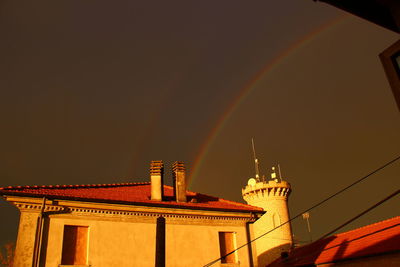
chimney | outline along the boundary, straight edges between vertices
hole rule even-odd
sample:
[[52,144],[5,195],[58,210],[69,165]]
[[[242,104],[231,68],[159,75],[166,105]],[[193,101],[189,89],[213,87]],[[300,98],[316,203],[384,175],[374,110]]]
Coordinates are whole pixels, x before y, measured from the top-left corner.
[[176,161],[173,164],[172,170],[173,172],[174,195],[176,199],[177,202],[187,202],[186,193],[186,186],[185,169],[184,164],[185,163]]
[[163,201],[163,163],[160,159],[160,161],[151,161],[150,168],[151,189],[151,200]]

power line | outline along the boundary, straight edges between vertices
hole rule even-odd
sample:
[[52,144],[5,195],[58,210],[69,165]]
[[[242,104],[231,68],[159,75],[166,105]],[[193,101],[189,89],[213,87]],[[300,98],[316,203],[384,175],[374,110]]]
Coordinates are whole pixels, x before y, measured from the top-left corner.
[[234,250],[211,262],[203,266],[203,267],[207,267],[211,266],[222,259],[240,249],[247,246],[248,245],[266,235],[288,223],[301,216],[302,216],[302,214],[310,211],[326,202],[340,194],[357,184],[361,182],[369,177],[385,168],[400,159],[400,156],[397,156],[397,157],[389,161],[383,165],[377,168],[366,175],[360,178],[354,182],[321,201],[307,209],[302,212],[298,213],[298,214],[287,221],[268,231],[240,246]]
[[396,191],[382,200],[378,202],[351,219],[347,221],[333,230],[323,236],[318,239],[319,240],[323,239],[329,236],[357,219],[367,213],[395,196],[400,193],[400,190],[398,190]]
[[[395,196],[400,193],[400,190],[398,190],[393,193],[362,212],[344,223],[328,233],[324,235],[314,242],[317,242],[324,239],[328,237],[337,231],[370,211],[374,209]],[[385,228],[384,229],[380,229],[374,232],[365,234],[354,239],[343,241],[347,244],[378,233],[387,230],[391,228],[400,226],[400,224],[396,224]],[[286,259],[286,264],[293,264],[298,261],[302,259],[310,256],[310,253],[313,254],[319,254],[322,252],[318,250],[313,251],[315,252],[307,252],[309,253],[307,255],[299,256],[298,255],[294,258],[289,259]],[[331,249],[342,245],[342,243],[341,243],[328,247],[324,247],[323,251]]]

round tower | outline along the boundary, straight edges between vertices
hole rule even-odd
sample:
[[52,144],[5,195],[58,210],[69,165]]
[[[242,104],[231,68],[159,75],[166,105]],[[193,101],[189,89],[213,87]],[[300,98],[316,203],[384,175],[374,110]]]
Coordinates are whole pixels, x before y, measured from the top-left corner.
[[280,225],[289,221],[288,198],[291,191],[291,187],[289,183],[281,179],[277,179],[275,173],[271,174],[274,179],[261,181],[258,179],[250,178],[247,185],[242,190],[243,199],[250,205],[261,207],[267,212],[253,224],[254,236],[256,238],[277,227],[278,228],[260,238],[255,241],[258,262],[258,266],[264,266],[281,256],[282,253],[289,251],[293,244],[291,224],[287,223],[281,226]]

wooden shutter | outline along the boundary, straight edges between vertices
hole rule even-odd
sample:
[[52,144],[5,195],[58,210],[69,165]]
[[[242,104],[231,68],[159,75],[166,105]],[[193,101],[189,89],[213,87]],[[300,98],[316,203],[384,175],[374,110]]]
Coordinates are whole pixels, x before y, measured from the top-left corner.
[[220,251],[221,257],[221,262],[224,263],[234,263],[236,262],[235,257],[236,252],[233,253],[228,255],[227,254],[231,252],[235,249],[234,242],[234,233],[230,232],[219,232]]
[[77,226],[65,225],[64,228],[63,246],[62,253],[62,259],[61,264],[66,265],[87,265],[87,253],[88,231],[88,227],[84,226]]

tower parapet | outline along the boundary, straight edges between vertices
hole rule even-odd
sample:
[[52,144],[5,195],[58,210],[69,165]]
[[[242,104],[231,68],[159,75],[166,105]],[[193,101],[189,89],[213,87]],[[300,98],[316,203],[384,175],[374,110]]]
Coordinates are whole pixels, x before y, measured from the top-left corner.
[[[281,181],[277,180],[262,181],[253,183],[251,182],[242,189],[242,193],[243,199],[251,205],[259,206],[251,203],[257,203],[261,201],[265,202],[265,198],[274,198],[283,200],[287,201],[288,197],[291,192],[291,187],[289,183],[285,181]],[[262,204],[268,204],[266,203],[259,203]]]

